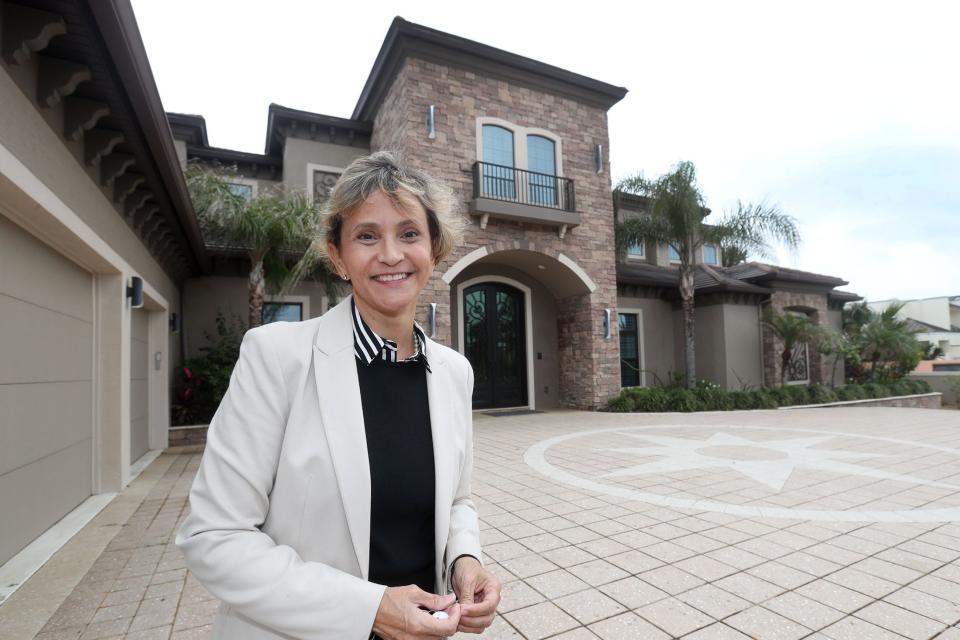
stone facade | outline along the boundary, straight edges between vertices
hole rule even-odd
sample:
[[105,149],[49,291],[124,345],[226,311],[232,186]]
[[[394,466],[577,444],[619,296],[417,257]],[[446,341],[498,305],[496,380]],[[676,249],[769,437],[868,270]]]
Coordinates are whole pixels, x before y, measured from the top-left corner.
[[[616,319],[616,282],[614,244],[614,221],[609,170],[596,174],[593,149],[600,143],[605,151],[609,148],[606,112],[602,109],[453,66],[409,57],[392,84],[374,118],[371,150],[392,150],[406,162],[446,181],[459,195],[465,214],[473,195],[472,165],[477,161],[477,118],[496,117],[522,127],[547,129],[562,139],[562,176],[574,180],[581,226],[569,229],[561,240],[556,228],[529,223],[512,222],[492,217],[484,230],[472,218],[463,243],[437,269],[422,294],[418,320],[426,326],[431,301],[437,303],[437,340],[451,345],[451,290],[442,276],[456,262],[479,247],[487,247],[490,256],[507,249],[533,250],[557,261],[561,253],[581,267],[596,286],[595,291],[558,300],[558,348],[561,373],[561,403],[568,407],[598,408],[619,391],[618,347],[615,322],[611,339],[603,339],[603,310],[609,308]],[[436,109],[436,138],[428,138],[423,119],[431,103]]]
[[[775,290],[770,297],[769,305],[774,312],[797,311],[805,313],[816,326],[828,326],[828,301],[827,294],[786,290]],[[781,364],[780,355],[783,346],[781,342],[765,324],[762,328],[762,342],[763,348],[762,357],[764,373],[764,382],[766,386],[776,386],[780,384],[781,376]],[[829,384],[832,378],[829,359],[820,354],[816,349],[811,347],[808,351],[809,363],[809,383],[814,384]]]

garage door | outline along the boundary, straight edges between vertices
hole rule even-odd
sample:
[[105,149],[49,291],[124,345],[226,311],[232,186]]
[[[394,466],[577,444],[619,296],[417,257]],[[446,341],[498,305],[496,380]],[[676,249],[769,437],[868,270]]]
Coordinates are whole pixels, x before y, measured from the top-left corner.
[[0,214],[0,400],[0,565],[8,559],[91,495],[93,400],[93,277]]
[[148,312],[143,309],[133,309],[131,315],[131,353],[130,406],[130,459],[131,463],[135,462],[149,450],[148,429],[148,388],[147,384],[148,370]]

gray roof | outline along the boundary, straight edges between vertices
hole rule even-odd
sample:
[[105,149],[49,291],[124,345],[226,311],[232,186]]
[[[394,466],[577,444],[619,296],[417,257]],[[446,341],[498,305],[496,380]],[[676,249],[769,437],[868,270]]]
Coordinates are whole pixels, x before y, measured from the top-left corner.
[[906,318],[907,327],[910,331],[917,332],[951,332],[952,329],[945,328],[910,317]]
[[825,284],[833,287],[850,284],[846,281],[837,277],[757,262],[746,262],[726,269],[728,274],[738,279],[751,280],[786,280],[814,284]]

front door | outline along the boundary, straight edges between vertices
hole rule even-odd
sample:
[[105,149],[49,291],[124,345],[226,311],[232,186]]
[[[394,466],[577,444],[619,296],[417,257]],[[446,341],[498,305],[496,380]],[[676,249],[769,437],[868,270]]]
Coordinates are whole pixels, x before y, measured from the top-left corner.
[[464,340],[465,354],[473,366],[475,377],[473,403],[475,409],[524,406],[528,404],[524,322],[525,314],[523,293],[516,288],[502,283],[491,282],[471,286],[464,291]]

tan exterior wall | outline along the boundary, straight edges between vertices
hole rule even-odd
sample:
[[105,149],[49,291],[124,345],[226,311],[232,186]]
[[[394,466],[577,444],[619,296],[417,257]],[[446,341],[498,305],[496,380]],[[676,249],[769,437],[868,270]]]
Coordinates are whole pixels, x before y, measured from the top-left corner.
[[645,386],[652,387],[669,384],[671,372],[677,371],[677,361],[675,349],[675,334],[678,330],[670,303],[658,299],[626,297],[620,296],[617,302],[618,311],[631,311],[635,309],[642,311],[643,333],[642,342],[644,367],[647,371],[645,377]]
[[[216,336],[216,326],[215,321],[217,312],[222,311],[229,326],[233,325],[234,314],[240,317],[245,328],[248,318],[248,282],[247,278],[216,276],[193,278],[186,281],[184,287],[183,326],[186,333],[186,357],[191,358],[201,355],[200,348],[208,344],[205,332]],[[297,298],[295,302],[306,302],[308,307],[305,311],[310,315],[304,319],[320,316],[327,309],[326,290],[322,284],[314,282],[304,282],[289,295]]]
[[130,363],[130,462],[136,461],[149,450],[149,368],[150,364],[148,312],[142,309],[132,309],[131,316],[130,346],[131,352]]
[[929,383],[934,392],[939,392],[943,394],[942,399],[943,403],[956,405],[960,403],[960,373],[956,372],[926,372],[922,373],[910,373],[908,378],[924,380]]
[[744,388],[760,388],[763,384],[762,366],[760,348],[761,333],[758,307],[753,305],[722,304],[723,315],[725,363],[724,378],[721,383],[727,390],[740,390]]
[[723,305],[713,304],[714,305],[696,306],[695,311],[695,353],[696,375],[698,380],[707,380],[725,387],[727,382],[726,351],[727,347],[725,330]]
[[284,148],[283,159],[283,181],[285,188],[290,189],[307,191],[308,164],[317,164],[339,168],[345,168],[356,158],[370,153],[370,149],[362,146],[355,147],[326,143],[313,140],[287,137]]
[[501,276],[515,281],[530,288],[531,296],[532,316],[532,355],[533,372],[527,371],[528,378],[532,372],[534,396],[534,409],[541,410],[560,407],[559,384],[559,365],[557,349],[557,307],[555,299],[543,283],[520,270],[501,265],[481,264],[472,265],[464,270],[450,284],[451,297],[450,301],[451,313],[452,345],[459,345],[460,337],[459,301],[456,296],[459,285],[477,277],[490,276]]
[[[120,490],[130,478],[132,366],[147,372],[149,445],[162,441],[169,423],[168,387],[171,364],[176,362],[178,337],[167,330],[167,310],[176,310],[180,302],[177,288],[115,209],[110,195],[100,185],[99,176],[82,162],[81,143],[65,143],[61,137],[63,112],[59,107],[40,112],[0,66],[0,236],[0,294],[5,337],[0,337],[0,369],[6,377],[0,387],[0,447],[4,468],[0,482],[1,527],[16,527],[16,532],[0,531],[0,562],[92,493]],[[131,347],[131,310],[126,304],[125,287],[133,275],[143,278],[146,304],[148,353],[160,353],[162,368],[158,371],[136,364]]]
[[[471,167],[477,159],[477,118],[486,117],[499,118],[521,127],[546,129],[561,139],[563,175],[575,181],[576,201],[582,224],[560,239],[556,228],[491,219],[484,231],[473,221],[463,244],[441,264],[422,294],[418,320],[425,323],[431,302],[438,302],[439,340],[451,345],[451,295],[442,274],[460,259],[480,246],[533,250],[557,260],[562,253],[579,265],[596,285],[595,291],[558,300],[558,344],[561,396],[565,406],[599,407],[619,391],[619,359],[615,330],[611,340],[602,339],[603,309],[616,313],[615,261],[613,246],[613,217],[609,171],[597,176],[594,164],[594,146],[601,143],[605,151],[609,148],[606,113],[602,109],[451,66],[408,57],[374,119],[371,150],[389,149],[399,153],[406,161],[448,182],[460,196],[465,210],[473,194]],[[436,139],[428,139],[423,119],[429,104],[436,105]]]

